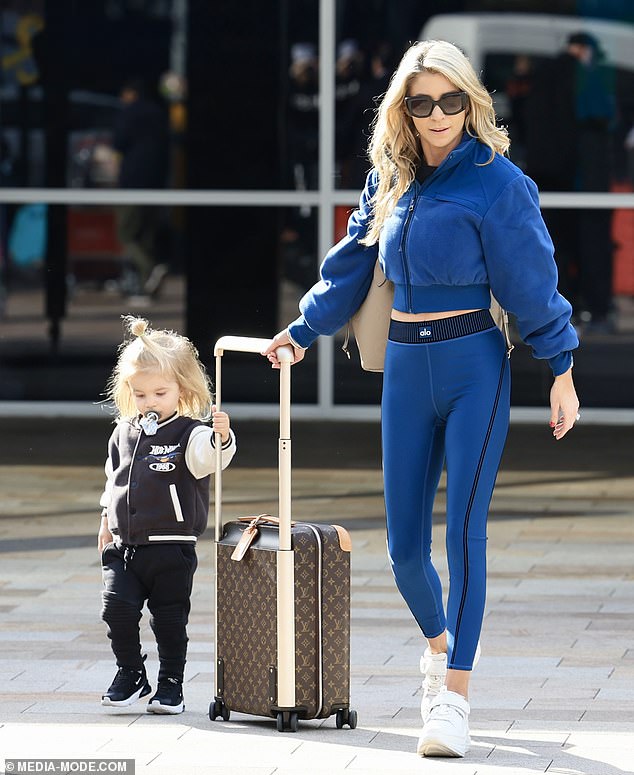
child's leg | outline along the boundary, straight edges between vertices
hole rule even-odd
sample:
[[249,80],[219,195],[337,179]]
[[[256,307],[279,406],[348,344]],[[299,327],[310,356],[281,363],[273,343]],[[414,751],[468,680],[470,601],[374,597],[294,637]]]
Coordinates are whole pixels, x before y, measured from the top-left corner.
[[103,605],[101,617],[108,627],[107,635],[111,641],[111,645],[118,666],[139,670],[143,670],[139,628],[142,607],[147,594],[140,580],[132,569],[133,559],[125,568],[124,547],[119,548],[112,544],[105,549],[102,560],[103,594]]
[[188,544],[166,544],[161,546],[141,547],[152,551],[152,577],[147,579],[148,587],[151,583],[148,605],[151,615],[150,623],[156,638],[160,662],[158,681],[167,678],[174,678],[182,681],[184,672],[188,641],[186,629],[191,603],[190,599],[194,575],[197,565],[195,546]]

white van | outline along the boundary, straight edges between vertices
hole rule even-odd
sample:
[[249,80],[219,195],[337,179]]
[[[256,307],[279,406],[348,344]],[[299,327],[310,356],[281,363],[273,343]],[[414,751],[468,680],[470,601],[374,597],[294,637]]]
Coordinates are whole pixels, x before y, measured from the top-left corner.
[[[614,66],[616,75],[615,84],[617,102],[620,106],[621,120],[629,123],[620,128],[623,133],[627,131],[634,116],[634,24],[583,17],[509,12],[505,13],[468,13],[442,14],[431,17],[421,30],[419,39],[441,39],[450,41],[460,47],[467,55],[493,97],[496,113],[508,126],[513,137],[510,102],[505,87],[512,73],[516,57],[527,56],[535,67],[541,61],[554,57],[565,50],[567,39],[574,32],[588,32],[596,38],[605,56],[606,63]],[[513,159],[521,166],[521,156]],[[516,141],[514,150],[522,152]]]
[[569,35],[579,31],[587,32],[596,37],[605,53],[607,62],[619,68],[634,71],[634,24],[583,17],[542,14],[510,13],[477,13],[469,14],[457,13],[436,15],[430,18],[421,31],[419,39],[444,39],[457,45],[467,54],[478,73],[485,67],[487,55],[494,54],[514,55],[521,54],[538,57],[552,57],[564,49]]

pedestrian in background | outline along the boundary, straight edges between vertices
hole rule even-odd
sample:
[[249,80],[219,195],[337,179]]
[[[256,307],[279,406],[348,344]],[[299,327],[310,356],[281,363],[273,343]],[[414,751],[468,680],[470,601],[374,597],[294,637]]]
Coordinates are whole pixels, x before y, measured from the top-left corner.
[[[291,343],[297,363],[319,335],[331,335],[343,327],[367,296],[377,258],[395,290],[386,352],[382,402],[383,464],[389,557],[398,586],[424,636],[422,717],[423,727],[417,750],[422,756],[464,756],[470,745],[468,687],[479,641],[485,604],[487,513],[509,425],[510,371],[506,342],[489,313],[490,293],[517,318],[519,333],[537,357],[548,362],[555,377],[550,395],[552,435],[560,441],[575,424],[579,405],[572,378],[572,351],[579,343],[570,321],[572,307],[558,292],[552,243],[541,216],[536,185],[505,157],[510,142],[505,131],[497,126],[491,98],[462,51],[444,41],[423,41],[412,46],[403,57],[379,107],[370,144],[371,169],[358,208],[349,218],[347,235],[329,251],[321,267],[321,278],[300,301],[300,316],[276,336],[264,353],[277,368],[276,347]],[[450,581],[446,610],[440,578],[431,559],[432,507],[444,461],[447,469],[446,547]]]
[[[316,46],[308,41],[292,44],[290,51],[286,132],[286,146],[287,154],[284,167],[284,178],[288,186],[298,191],[315,190],[318,186],[319,105],[318,61]],[[279,236],[284,278],[303,286],[314,277],[315,269],[314,247],[316,236],[316,212],[314,208],[305,205],[297,208],[287,208],[284,212],[284,222]]]
[[[544,191],[608,192],[611,185],[612,132],[616,115],[615,78],[613,68],[609,67],[597,39],[589,33],[579,32],[569,36],[565,50],[536,70],[526,105],[526,171]],[[545,217],[553,238],[562,292],[570,297],[578,321],[587,332],[605,333],[613,329],[610,315],[612,303],[613,244],[611,235],[612,211],[604,208],[594,209],[547,209]]]
[[[151,98],[143,81],[139,79],[132,79],[123,86],[120,96],[122,106],[114,128],[113,149],[120,156],[117,186],[123,189],[163,189],[167,185],[169,153],[169,127],[167,110],[155,100]],[[131,264],[132,271],[124,289],[137,303],[146,303],[158,293],[168,271],[167,263],[159,261],[161,222],[161,209],[155,205],[121,204],[116,207],[117,231],[118,237]]]

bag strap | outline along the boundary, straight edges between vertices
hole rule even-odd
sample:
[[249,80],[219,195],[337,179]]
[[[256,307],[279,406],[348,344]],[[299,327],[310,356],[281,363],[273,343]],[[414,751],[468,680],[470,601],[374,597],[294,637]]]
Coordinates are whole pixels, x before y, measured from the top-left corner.
[[[257,516],[252,516],[238,517],[236,521],[241,522],[247,522],[252,523],[255,525],[264,523],[268,523],[273,524],[279,526],[281,521],[278,517],[275,517],[265,513]],[[293,526],[297,523],[295,521],[291,521],[291,526]]]
[[349,347],[350,336],[351,324],[349,319],[346,326],[344,341],[341,348],[346,355],[349,361],[351,358]]
[[512,350],[515,348],[511,340],[510,335],[508,313],[503,307],[502,309],[502,328],[505,339],[506,345],[506,350],[507,358],[510,359]]

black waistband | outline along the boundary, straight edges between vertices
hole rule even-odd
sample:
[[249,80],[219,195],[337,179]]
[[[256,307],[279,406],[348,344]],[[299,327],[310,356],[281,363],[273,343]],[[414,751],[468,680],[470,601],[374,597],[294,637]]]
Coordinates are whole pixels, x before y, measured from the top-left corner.
[[414,344],[424,344],[448,340],[483,331],[493,328],[495,324],[489,310],[485,309],[451,317],[428,321],[418,322],[406,322],[391,320],[390,325],[388,339],[395,342]]

